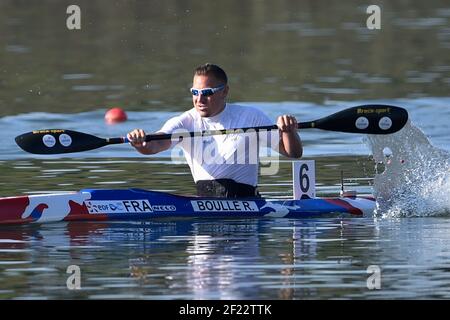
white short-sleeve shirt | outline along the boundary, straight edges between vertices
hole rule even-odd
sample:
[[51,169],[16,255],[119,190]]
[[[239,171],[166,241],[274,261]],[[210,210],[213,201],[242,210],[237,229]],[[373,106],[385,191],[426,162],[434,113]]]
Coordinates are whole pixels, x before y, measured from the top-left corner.
[[[276,148],[279,141],[278,130],[269,133],[265,131],[258,133],[250,130],[245,133],[207,136],[200,136],[192,138],[184,138],[178,143],[173,141],[173,146],[177,144],[181,147],[195,182],[201,180],[232,179],[237,182],[256,186],[258,181],[259,151],[260,147]],[[225,109],[219,114],[212,117],[201,117],[197,111],[193,108],[176,117],[169,119],[158,132],[177,135],[182,132],[198,132],[212,130],[230,129],[274,125],[272,121],[261,111],[255,108],[227,103]]]

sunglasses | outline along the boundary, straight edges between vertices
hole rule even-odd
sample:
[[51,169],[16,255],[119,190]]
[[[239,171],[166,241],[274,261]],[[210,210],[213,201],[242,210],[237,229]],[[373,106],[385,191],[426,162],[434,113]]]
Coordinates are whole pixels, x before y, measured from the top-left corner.
[[197,89],[193,88],[190,89],[191,94],[195,96],[201,95],[207,97],[207,96],[211,96],[215,93],[225,88],[225,84],[219,86],[218,87],[212,88]]

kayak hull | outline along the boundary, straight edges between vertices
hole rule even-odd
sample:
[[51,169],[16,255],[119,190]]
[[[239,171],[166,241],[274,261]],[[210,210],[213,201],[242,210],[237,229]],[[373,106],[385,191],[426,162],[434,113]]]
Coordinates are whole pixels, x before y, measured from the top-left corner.
[[371,197],[318,198],[297,200],[269,200],[261,198],[235,199],[202,198],[193,196],[181,196],[168,193],[135,189],[120,189],[116,190],[98,189],[85,189],[78,192],[0,198],[0,224],[14,224],[41,223],[61,221],[104,220],[135,220],[157,218],[212,218],[254,218],[258,217],[299,218],[305,218],[331,216],[361,216],[373,212],[375,205],[375,200]]

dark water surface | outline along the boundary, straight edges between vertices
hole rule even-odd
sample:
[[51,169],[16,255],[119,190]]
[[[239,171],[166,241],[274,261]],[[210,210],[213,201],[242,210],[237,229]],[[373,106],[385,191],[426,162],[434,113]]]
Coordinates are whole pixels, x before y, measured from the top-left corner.
[[[135,1],[76,0],[82,11],[82,30],[69,32],[66,27],[66,9],[73,1],[32,1],[2,0],[0,7],[0,196],[80,190],[84,188],[144,188],[186,194],[195,192],[187,164],[172,162],[170,152],[151,157],[139,156],[127,145],[111,146],[87,152],[62,156],[36,156],[25,153],[14,144],[14,137],[28,131],[45,128],[71,129],[106,137],[121,136],[136,126],[155,131],[169,118],[191,107],[191,98],[188,94],[193,67],[205,62],[214,62],[223,66],[229,74],[231,89],[229,100],[260,108],[275,121],[277,114],[292,114],[302,121],[317,119],[347,107],[370,103],[386,103],[406,107],[412,121],[432,143],[414,145],[414,138],[394,142],[413,157],[417,151],[421,161],[404,176],[409,179],[420,176],[416,186],[432,184],[435,188],[415,188],[415,203],[423,203],[419,217],[407,218],[394,215],[381,218],[291,220],[287,219],[257,220],[165,220],[138,222],[66,223],[0,228],[0,299],[97,299],[101,298],[166,299],[393,299],[450,298],[449,256],[450,248],[450,198],[447,191],[450,179],[445,166],[440,168],[440,180],[431,180],[437,161],[445,164],[450,145],[448,124],[450,117],[450,7],[447,1],[371,1],[382,8],[382,30],[366,29],[367,2],[361,1],[257,1]],[[376,169],[371,150],[358,135],[304,129],[301,133],[307,159],[316,159],[318,196],[336,195],[340,188],[340,171],[344,171],[346,186],[363,194],[373,193]],[[260,189],[264,196],[278,198],[291,197],[291,162],[282,158],[277,174],[260,177]],[[104,112],[112,106],[121,106],[128,111],[129,121],[111,126],[104,123]],[[72,264],[81,268],[81,290],[68,290],[66,269]],[[381,273],[380,290],[370,290],[367,285],[369,265],[378,267]],[[393,170],[380,181],[392,182],[401,171]],[[442,149],[439,159],[434,158],[436,148]],[[417,207],[407,206],[414,214]]]
[[[448,277],[450,242],[450,219],[412,219],[404,221],[362,219],[345,220],[322,219],[318,220],[244,220],[210,221],[206,220],[100,223],[61,223],[36,227],[1,228],[0,233],[0,272],[2,279],[0,298],[76,298],[107,299],[111,298],[148,299],[331,299],[371,298],[392,299],[417,298],[449,298]],[[71,291],[66,288],[66,270],[69,265],[78,265],[82,272],[81,290]],[[369,290],[367,286],[368,267],[374,265],[381,267],[381,290]]]
[[205,62],[217,62],[228,71],[232,88],[229,97],[234,101],[278,102],[283,101],[310,101],[321,103],[331,100],[414,98],[428,96],[447,96],[450,82],[450,45],[449,6],[446,0],[371,1],[382,8],[380,30],[367,30],[367,1],[354,0],[340,1],[310,1],[278,0],[275,5],[271,1],[237,0],[206,2],[201,0],[172,1],[152,0],[76,0],[81,9],[81,30],[69,31],[66,27],[66,9],[73,1],[42,0],[34,1],[2,0],[0,4],[0,116],[37,111],[72,113],[118,105],[130,110],[183,110],[191,104],[188,92],[194,67]]

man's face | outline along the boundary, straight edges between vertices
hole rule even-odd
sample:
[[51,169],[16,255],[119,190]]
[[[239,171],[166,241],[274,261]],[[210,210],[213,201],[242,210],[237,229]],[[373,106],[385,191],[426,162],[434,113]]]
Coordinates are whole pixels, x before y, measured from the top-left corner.
[[[224,89],[220,90],[209,96],[205,96],[201,94],[197,95],[192,95],[193,103],[194,107],[201,117],[210,117],[214,116],[218,114],[223,110],[225,105],[225,101],[228,91],[228,86],[226,85]],[[198,89],[215,88],[221,85],[222,83],[218,81],[214,76],[195,75],[193,79],[193,88]]]

